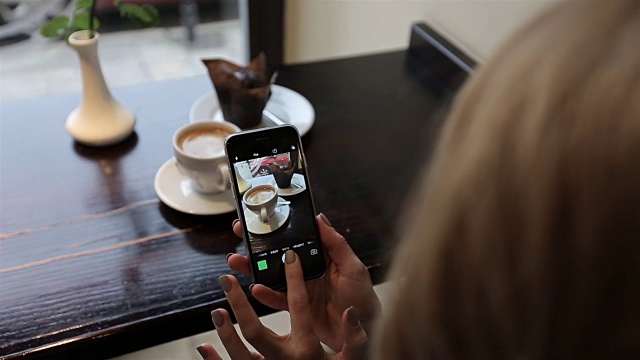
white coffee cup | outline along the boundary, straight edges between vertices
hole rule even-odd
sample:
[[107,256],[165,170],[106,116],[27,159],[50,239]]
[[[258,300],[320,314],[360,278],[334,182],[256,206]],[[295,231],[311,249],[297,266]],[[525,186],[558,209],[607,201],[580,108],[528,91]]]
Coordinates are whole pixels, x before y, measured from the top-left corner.
[[243,201],[248,209],[258,214],[262,223],[267,223],[269,220],[275,213],[276,208],[278,204],[278,195],[276,187],[267,184],[263,185],[259,185],[247,190],[243,196]]
[[229,177],[229,172],[224,149],[225,138],[232,133],[240,132],[239,128],[233,124],[226,122],[217,122],[207,121],[187,124],[178,129],[173,135],[173,150],[179,171],[184,175],[190,178],[193,189],[200,193],[207,194],[215,194],[228,190],[230,186]]

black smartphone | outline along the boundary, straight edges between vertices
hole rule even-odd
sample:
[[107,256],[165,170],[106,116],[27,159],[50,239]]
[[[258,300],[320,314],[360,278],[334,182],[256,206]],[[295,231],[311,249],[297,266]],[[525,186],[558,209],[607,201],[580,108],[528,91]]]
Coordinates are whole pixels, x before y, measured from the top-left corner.
[[230,135],[225,141],[225,148],[228,159],[232,188],[242,226],[254,283],[259,283],[278,290],[286,289],[286,283],[284,265],[284,253],[290,249],[294,250],[302,262],[305,280],[321,277],[325,272],[325,262],[318,228],[315,217],[315,211],[306,163],[298,131],[293,125],[284,125],[275,127],[242,132]]

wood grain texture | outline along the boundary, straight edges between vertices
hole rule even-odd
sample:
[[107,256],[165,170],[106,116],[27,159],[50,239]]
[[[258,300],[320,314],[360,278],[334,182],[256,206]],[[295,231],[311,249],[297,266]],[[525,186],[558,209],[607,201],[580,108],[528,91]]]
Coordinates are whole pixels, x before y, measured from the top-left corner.
[[[156,170],[172,155],[171,138],[174,131],[188,120],[187,113],[194,100],[211,88],[207,77],[197,77],[114,90],[115,97],[137,114],[136,134],[116,147],[97,149],[75,144],[64,130],[64,119],[80,100],[78,94],[1,103],[0,112],[1,159],[0,166],[0,356],[58,356],[68,358],[90,354],[92,358],[101,358],[212,329],[208,313],[216,307],[227,306],[216,278],[230,272],[224,257],[229,252],[245,252],[243,243],[230,232],[235,213],[216,216],[189,216],[170,209],[158,200],[152,185]],[[303,139],[317,210],[325,213],[368,266],[384,268],[393,247],[394,230],[412,185],[430,152],[432,140],[442,118],[439,111],[451,94],[432,90],[413,76],[406,66],[405,51],[378,55],[280,68],[278,83],[297,91],[309,99],[316,109],[316,124]],[[246,288],[251,280],[241,276],[241,282]],[[269,311],[256,305],[260,313]]]

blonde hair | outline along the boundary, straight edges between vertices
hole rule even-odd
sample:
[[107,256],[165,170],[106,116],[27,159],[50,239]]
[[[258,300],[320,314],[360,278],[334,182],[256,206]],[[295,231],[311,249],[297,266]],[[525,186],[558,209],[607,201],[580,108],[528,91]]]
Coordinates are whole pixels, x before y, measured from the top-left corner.
[[401,287],[377,327],[372,354],[379,359],[465,359],[620,358],[640,355],[640,76],[640,0],[570,1],[561,3],[523,28],[471,79],[457,98],[420,191],[411,201],[416,204],[410,215],[389,276]]

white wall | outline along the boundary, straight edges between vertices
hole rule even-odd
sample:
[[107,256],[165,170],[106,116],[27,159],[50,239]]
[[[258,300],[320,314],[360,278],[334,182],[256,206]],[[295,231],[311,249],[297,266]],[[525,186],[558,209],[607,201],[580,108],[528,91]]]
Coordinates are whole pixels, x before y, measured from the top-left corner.
[[513,32],[516,28],[558,0],[417,0],[413,1],[401,0],[287,0],[285,7],[285,63],[298,63],[403,49],[408,45],[411,23],[418,21],[424,21],[433,26],[477,60],[482,61],[492,53],[503,39]]

